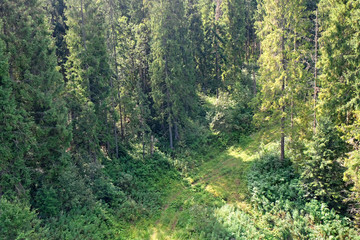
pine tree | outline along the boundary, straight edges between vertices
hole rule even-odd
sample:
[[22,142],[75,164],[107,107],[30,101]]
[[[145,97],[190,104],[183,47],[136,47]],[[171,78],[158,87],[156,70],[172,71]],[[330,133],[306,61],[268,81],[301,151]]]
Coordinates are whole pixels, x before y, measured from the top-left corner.
[[223,80],[225,83],[225,85],[232,85],[241,80],[242,76],[242,70],[244,66],[245,54],[245,38],[246,40],[245,32],[246,28],[245,21],[245,1],[241,0],[233,1],[227,0],[223,2],[224,8],[224,17],[226,36],[225,40],[224,53],[226,57],[226,61],[223,72]]
[[67,86],[68,92],[68,104],[71,114],[71,118],[73,129],[73,136],[72,150],[78,159],[86,159],[89,157],[96,162],[100,152],[101,145],[106,148],[109,137],[109,131],[108,114],[109,90],[111,71],[108,62],[108,57],[105,43],[104,16],[103,6],[99,3],[86,0],[69,0],[67,3],[67,10],[66,12],[68,29],[66,39],[70,54],[66,65],[68,82]]
[[[13,176],[16,180],[15,188],[21,192],[30,191],[32,196],[37,193],[42,184],[46,184],[54,182],[61,173],[66,160],[66,153],[71,137],[67,122],[67,111],[63,97],[63,84],[60,73],[56,69],[56,60],[55,53],[51,39],[43,3],[37,0],[27,1],[19,0],[15,1],[3,1],[0,6],[2,27],[1,38],[6,44],[6,54],[8,58],[8,71],[11,82],[12,94],[10,99],[13,98],[16,104],[16,109],[13,116],[14,118],[13,127],[8,126],[7,131],[14,132],[15,140],[8,139],[15,154],[12,160],[18,170],[23,171],[25,182],[28,178],[26,173],[31,171],[31,181],[24,186],[18,172]],[[4,63],[3,70],[7,68]]]
[[222,86],[222,67],[224,60],[223,48],[224,28],[222,2],[222,0],[199,0],[198,7],[201,14],[202,28],[204,33],[203,54],[202,65],[203,73],[204,77],[202,85],[203,91],[208,91],[211,93],[216,93],[218,96],[219,90]]
[[261,102],[260,107],[260,112],[256,116],[259,121],[264,121],[273,126],[277,126],[276,132],[281,135],[281,161],[285,156],[285,137],[295,130],[294,114],[303,110],[304,106],[296,101],[303,101],[304,97],[306,98],[306,88],[304,82],[304,67],[301,59],[304,58],[304,45],[300,37],[303,32],[306,28],[304,21],[304,1],[299,1],[265,0],[260,3],[259,12],[260,19],[257,23],[258,33],[261,43],[261,53],[259,61],[261,78],[261,91],[259,98]]
[[332,208],[339,210],[343,210],[343,201],[348,194],[346,185],[343,180],[343,176],[345,169],[343,166],[343,161],[346,149],[346,143],[340,137],[339,133],[329,119],[325,118],[320,120],[316,133],[313,137],[312,141],[309,144],[302,166],[301,179],[306,197],[312,199],[314,198],[327,203]]
[[[6,197],[13,197],[23,194],[21,185],[28,188],[31,181],[29,168],[25,165],[24,157],[29,148],[29,147],[25,145],[29,144],[21,138],[21,133],[25,134],[29,134],[29,129],[25,128],[24,120],[21,113],[17,108],[13,93],[12,84],[9,75],[9,68],[6,55],[5,54],[5,43],[0,39],[0,117],[0,142],[2,143],[0,147],[0,155],[2,159],[0,166],[0,196],[4,195]],[[15,196],[12,194],[17,193]]]
[[53,36],[55,40],[56,50],[56,54],[58,62],[58,66],[60,66],[60,72],[62,73],[64,81],[67,82],[65,65],[69,53],[69,49],[67,47],[65,39],[67,27],[66,23],[65,10],[66,9],[65,0],[51,0],[48,4],[48,10],[50,17],[53,30]]
[[174,149],[174,139],[179,141],[180,135],[180,129],[186,122],[186,117],[191,116],[196,105],[196,96],[194,87],[194,65],[192,59],[191,53],[188,48],[189,44],[187,37],[186,21],[183,3],[180,1],[172,1],[165,0],[158,2],[153,2],[153,6],[150,13],[152,30],[152,41],[151,45],[152,55],[152,61],[150,66],[151,74],[152,97],[159,114],[159,118],[168,129],[168,136],[170,148]]
[[319,67],[321,70],[319,77],[320,90],[318,107],[320,116],[330,116],[332,120],[345,135],[345,139],[353,146],[352,150],[349,154],[349,158],[345,160],[345,165],[348,169],[345,173],[345,179],[349,182],[353,184],[353,195],[349,200],[356,203],[351,210],[359,217],[360,209],[359,204],[360,200],[359,163],[359,145],[360,135],[359,131],[360,121],[360,111],[359,107],[360,99],[360,74],[359,70],[360,62],[360,40],[359,36],[360,28],[360,5],[359,1],[347,0],[349,1],[338,1],[322,0],[319,4],[319,11],[321,18],[320,30],[321,36],[319,40],[320,44],[320,52]]

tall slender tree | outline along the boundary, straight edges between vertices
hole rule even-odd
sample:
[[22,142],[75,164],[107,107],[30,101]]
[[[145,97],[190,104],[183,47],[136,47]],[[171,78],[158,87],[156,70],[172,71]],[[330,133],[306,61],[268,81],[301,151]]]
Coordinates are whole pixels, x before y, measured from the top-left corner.
[[[31,173],[31,189],[28,184],[24,186],[20,176],[16,174],[17,182],[16,187],[19,192],[30,190],[35,195],[41,185],[55,181],[63,170],[63,166],[66,161],[66,153],[71,137],[67,122],[67,111],[63,97],[63,84],[60,73],[56,69],[57,62],[50,33],[43,2],[35,0],[29,1],[17,0],[15,1],[1,1],[0,6],[1,30],[0,37],[6,44],[6,48],[2,50],[8,58],[8,65],[2,65],[4,83],[7,89],[12,88],[11,101],[15,100],[16,106],[13,125],[7,126],[7,131],[14,132],[14,143],[11,147],[13,152],[16,153],[11,161],[16,165],[20,164],[25,176],[27,171],[23,170],[27,168]],[[6,68],[8,67],[8,74],[11,84],[7,80]]]
[[260,102],[260,112],[256,117],[261,121],[265,120],[268,124],[277,126],[276,131],[280,136],[281,149],[280,159],[283,160],[285,156],[285,137],[289,135],[293,129],[293,117],[295,100],[300,97],[304,87],[304,77],[303,66],[301,59],[303,56],[301,39],[299,35],[306,28],[304,24],[304,1],[265,0],[259,4],[259,14],[260,18],[257,23],[258,33],[261,43],[261,53],[259,61],[261,78],[261,92],[259,96]]
[[174,139],[179,141],[180,135],[180,129],[186,122],[186,117],[193,115],[193,109],[196,108],[196,95],[194,85],[194,66],[187,36],[186,21],[183,2],[178,0],[175,1],[163,0],[159,2],[154,1],[153,6],[150,13],[152,30],[152,42],[151,46],[152,54],[152,61],[150,67],[152,75],[151,79],[152,95],[156,107],[157,107],[160,118],[167,125],[168,131],[168,136],[170,148],[174,149]]
[[68,105],[71,112],[71,119],[74,137],[73,138],[72,149],[75,155],[81,158],[85,158],[89,157],[96,162],[99,155],[101,146],[108,147],[107,143],[111,137],[108,130],[109,126],[109,90],[111,73],[105,39],[104,20],[104,9],[102,3],[85,0],[68,0],[66,13],[68,29],[66,39],[70,54],[66,64],[68,81],[67,85],[68,93]]
[[320,51],[319,66],[321,70],[319,77],[319,82],[321,89],[319,96],[318,108],[320,117],[325,116],[330,116],[332,121],[342,130],[345,135],[344,137],[352,147],[348,157],[345,161],[346,170],[344,179],[353,184],[353,193],[350,199],[354,204],[351,210],[357,217],[357,224],[360,224],[360,206],[359,208],[360,196],[359,167],[360,159],[359,149],[360,133],[359,129],[360,123],[360,74],[359,70],[360,62],[360,40],[359,36],[360,28],[360,2],[351,0],[345,1],[338,1],[322,0],[319,4],[319,11],[321,18],[321,26],[320,30],[321,36],[319,40],[320,44]]

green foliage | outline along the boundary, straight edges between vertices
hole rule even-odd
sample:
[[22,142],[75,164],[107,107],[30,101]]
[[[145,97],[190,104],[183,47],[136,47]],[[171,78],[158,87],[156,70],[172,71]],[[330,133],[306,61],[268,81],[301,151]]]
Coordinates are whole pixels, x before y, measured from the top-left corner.
[[[1,47],[1,57],[6,56],[8,63],[2,64],[2,70],[6,71],[4,80],[9,79],[11,83],[5,81],[3,86],[11,90],[10,100],[16,104],[9,103],[8,107],[13,108],[13,119],[4,116],[8,125],[7,129],[3,133],[8,136],[6,141],[13,154],[9,159],[9,153],[1,157],[5,164],[3,169],[5,178],[19,197],[27,192],[35,190],[36,186],[46,179],[50,181],[55,179],[61,174],[63,161],[66,156],[65,152],[70,143],[71,135],[67,120],[67,111],[63,97],[63,85],[61,76],[56,69],[56,59],[51,37],[48,31],[49,27],[47,23],[42,1],[2,1],[0,9],[1,13],[1,38],[5,43],[6,48]],[[7,192],[11,189],[3,189]]]
[[257,206],[261,210],[269,211],[277,204],[287,210],[291,210],[291,207],[300,206],[304,204],[303,194],[299,185],[299,176],[295,171],[290,160],[285,158],[285,161],[278,161],[278,154],[273,149],[272,151],[263,153],[260,159],[254,162],[248,175],[248,183],[249,191],[252,195],[251,199]]
[[324,119],[319,121],[316,133],[313,137],[313,139],[309,144],[303,163],[301,163],[302,167],[301,172],[301,181],[305,191],[305,196],[311,199],[317,199],[328,204],[332,208],[339,210],[344,208],[343,201],[347,195],[347,188],[345,182],[343,181],[343,177],[345,169],[343,166],[343,158],[347,149],[346,144],[340,137],[340,135],[329,119]]
[[29,205],[23,202],[15,201],[8,201],[3,196],[0,200],[0,238],[4,240],[25,239],[33,240],[42,239],[47,239],[43,236],[47,233],[47,229],[41,227],[41,222],[38,218],[36,212],[31,210]]
[[80,164],[84,164],[88,158],[95,160],[101,156],[100,151],[100,146],[107,146],[106,142],[109,137],[108,125],[107,124],[108,120],[109,82],[111,74],[106,46],[105,44],[104,15],[101,2],[70,0],[66,2],[68,7],[65,13],[67,20],[66,22],[69,28],[66,38],[66,42],[69,49],[69,56],[66,65],[66,70],[68,81],[67,86],[67,102],[71,115],[71,121],[73,132],[73,146],[71,150],[76,161]]
[[[349,151],[348,156],[345,160],[345,166],[347,169],[345,173],[345,179],[349,184],[353,185],[351,195],[347,200],[351,205],[351,212],[358,217],[359,213],[359,156],[358,158],[360,136],[359,131],[360,122],[359,121],[359,83],[360,75],[359,71],[360,55],[360,42],[359,40],[360,24],[358,20],[360,15],[360,5],[359,1],[334,1],[322,0],[319,4],[319,9],[322,16],[322,35],[320,40],[323,45],[319,65],[322,69],[323,73],[320,77],[321,85],[321,90],[319,95],[321,107],[321,114],[330,118],[335,124],[345,135],[343,139],[347,141],[352,147]],[[359,219],[356,223],[359,224]]]
[[184,2],[178,0],[174,2],[164,1],[160,3],[154,2],[150,12],[152,31],[152,40],[151,44],[152,56],[152,61],[150,65],[152,94],[151,94],[157,114],[157,120],[164,126],[163,131],[166,129],[170,147],[172,150],[174,147],[174,142],[180,140],[182,135],[187,133],[181,129],[186,129],[186,123],[189,118],[193,118],[197,115],[198,99],[194,86],[195,82],[194,75],[195,77],[193,58],[189,49],[190,43],[187,37],[187,20],[185,16]]
[[[120,0],[1,0],[0,8],[0,239],[125,239],[123,229],[146,221],[148,229],[166,225],[165,233],[175,232],[172,236],[182,239],[354,239],[358,238],[350,220],[343,216],[348,205],[353,214],[359,214],[360,191],[359,174],[360,111],[359,106],[360,1],[306,0],[295,1],[275,0]],[[251,122],[255,113],[255,123],[272,127],[275,138],[280,134],[288,139],[288,148],[296,160],[296,171],[289,158],[279,162],[276,151],[265,152],[251,165],[251,161],[257,157],[257,140],[250,144],[248,135],[255,130]],[[311,142],[310,109],[320,120]],[[317,55],[312,46],[320,33],[320,65],[315,66]],[[321,25],[320,32],[312,28],[313,11],[318,8],[315,22]],[[159,238],[156,231],[151,235],[149,229],[145,238]],[[156,136],[156,140],[150,143],[150,136]],[[248,171],[248,182],[243,178]]]
[[255,161],[248,175],[249,179],[248,183],[249,191],[253,193],[251,197],[252,202],[263,214],[259,216],[260,223],[262,228],[269,228],[275,236],[284,239],[288,238],[299,239],[328,239],[332,238],[337,239],[359,239],[358,235],[352,227],[351,221],[347,218],[340,215],[333,209],[328,207],[327,204],[318,199],[306,200],[299,177],[296,173],[290,161],[279,162],[277,154],[271,151],[261,156],[258,160]]
[[0,170],[1,174],[0,181],[0,195],[4,194],[5,196],[12,197],[23,195],[25,190],[23,186],[28,186],[30,182],[29,170],[24,161],[24,157],[25,153],[28,149],[22,139],[17,144],[17,135],[22,127],[24,132],[29,129],[23,127],[26,126],[23,116],[23,111],[19,111],[16,106],[16,102],[12,93],[12,84],[8,73],[9,67],[7,58],[5,54],[5,43],[0,39],[0,142],[2,143],[0,147],[0,157],[1,155]]
[[241,84],[239,84],[237,89],[235,89],[231,95],[227,93],[221,93],[218,99],[216,99],[215,106],[213,110],[208,112],[207,118],[209,119],[210,125],[210,129],[216,133],[220,134],[224,138],[229,138],[229,140],[238,140],[241,135],[249,134],[253,129],[252,119],[253,117],[252,109],[247,105],[246,100],[249,96],[247,90],[242,91],[239,89]]
[[255,114],[255,120],[261,127],[275,127],[280,130],[276,131],[276,136],[295,138],[303,137],[309,129],[308,126],[309,106],[307,100],[309,95],[308,80],[310,74],[304,66],[303,62],[307,61],[308,44],[304,40],[308,34],[307,31],[308,26],[305,8],[305,1],[285,1],[265,0],[259,2],[258,11],[258,18],[256,24],[257,34],[261,43],[261,54],[259,58],[260,76],[259,80],[260,90],[257,95],[257,104],[258,110]]
[[113,216],[109,213],[107,208],[99,204],[98,204],[92,208],[87,208],[75,209],[66,214],[62,214],[59,218],[54,219],[50,219],[48,224],[49,228],[49,232],[45,235],[45,239],[92,239],[96,240],[109,239],[121,239],[120,234],[121,230],[119,225],[117,225],[113,218]]

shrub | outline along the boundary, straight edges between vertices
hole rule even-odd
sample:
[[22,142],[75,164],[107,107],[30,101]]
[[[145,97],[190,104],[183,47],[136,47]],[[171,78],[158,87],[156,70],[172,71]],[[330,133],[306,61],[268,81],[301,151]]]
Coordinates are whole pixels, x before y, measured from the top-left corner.
[[248,182],[249,192],[253,193],[251,197],[251,201],[260,211],[259,219],[260,229],[270,229],[275,238],[286,239],[359,239],[357,232],[352,228],[352,224],[350,220],[335,212],[335,210],[328,207],[326,203],[314,199],[310,200],[304,197],[305,193],[303,189],[298,175],[295,171],[290,160],[285,160],[281,162],[278,155],[273,151],[262,154],[253,164],[248,175]]
[[4,198],[0,198],[0,239],[6,240],[21,239],[33,239],[35,240],[42,239],[46,229],[40,227],[41,221],[37,217],[36,212],[30,210],[29,204],[17,201],[11,202]]
[[310,199],[314,198],[327,203],[332,208],[339,210],[345,210],[347,206],[344,206],[343,200],[347,197],[348,189],[343,179],[345,169],[342,165],[343,160],[346,150],[346,145],[333,125],[328,119],[322,119],[319,123],[316,134],[314,136],[312,141],[308,145],[308,150],[305,155],[306,157],[301,167],[301,179],[302,185],[306,192],[306,196]]

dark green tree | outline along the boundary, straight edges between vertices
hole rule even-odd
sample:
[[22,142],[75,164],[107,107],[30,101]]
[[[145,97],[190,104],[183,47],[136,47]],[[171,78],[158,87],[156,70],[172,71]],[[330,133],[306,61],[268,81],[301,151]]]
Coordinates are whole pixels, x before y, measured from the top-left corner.
[[31,182],[30,175],[30,170],[26,164],[24,157],[29,148],[28,143],[24,139],[25,135],[21,139],[21,133],[26,135],[30,133],[28,127],[24,122],[22,112],[17,109],[12,87],[12,83],[9,76],[9,68],[7,58],[5,54],[5,43],[0,39],[0,118],[0,140],[1,144],[0,149],[1,162],[0,165],[0,196],[4,195],[6,197],[15,197],[24,193],[24,185],[27,190]]
[[69,146],[71,138],[71,132],[68,126],[67,112],[63,95],[64,90],[61,75],[56,69],[57,63],[55,53],[43,2],[35,0],[31,1],[2,1],[0,5],[1,27],[1,39],[6,43],[5,54],[8,58],[8,65],[4,62],[1,69],[5,72],[8,67],[8,74],[11,84],[7,80],[7,74],[3,75],[4,85],[7,90],[13,89],[9,99],[14,99],[9,102],[10,108],[6,110],[14,109],[11,101],[15,101],[16,108],[12,115],[12,120],[5,117],[7,123],[6,132],[14,136],[8,135],[7,148],[12,148],[13,156],[9,155],[5,158],[11,157],[8,164],[14,164],[13,171],[3,170],[8,173],[8,178],[12,178],[10,182],[17,192],[30,192],[31,198],[31,203],[35,206],[42,203],[36,201],[33,197],[40,191],[43,185],[51,184],[57,181],[62,173],[68,160],[66,150]]
[[194,115],[197,103],[196,98],[194,73],[195,69],[191,52],[189,47],[190,43],[187,36],[188,32],[186,28],[188,25],[185,15],[184,6],[182,1],[172,1],[164,0],[159,2],[154,1],[150,12],[152,35],[151,49],[152,53],[152,61],[150,66],[151,76],[152,97],[158,113],[158,118],[168,130],[168,136],[170,148],[174,149],[174,140],[180,140],[181,128],[185,126],[187,118]]
[[301,180],[307,197],[311,199],[314,198],[329,204],[329,206],[338,210],[343,210],[343,201],[348,194],[346,185],[343,179],[343,176],[345,169],[343,165],[346,149],[346,144],[341,138],[339,133],[329,119],[324,119],[319,122],[316,133],[313,137],[312,141],[309,144],[302,167]]
[[[102,145],[106,149],[111,138],[109,128],[111,123],[108,122],[109,114],[109,92],[111,72],[107,51],[105,39],[104,19],[104,11],[103,7],[100,3],[86,0],[67,0],[66,22],[69,28],[66,38],[70,53],[66,64],[68,81],[67,86],[68,98],[68,104],[70,111],[73,130],[73,140],[71,149],[77,159],[92,159],[95,163],[101,154]],[[111,150],[107,148],[107,153]]]
[[353,203],[351,210],[356,217],[359,225],[359,211],[360,193],[359,168],[360,160],[359,155],[360,127],[360,74],[359,70],[360,60],[360,37],[359,39],[360,25],[359,21],[360,15],[360,2],[351,0],[345,1],[335,1],[323,0],[319,2],[320,30],[321,38],[319,39],[320,47],[319,51],[320,55],[318,67],[321,71],[319,75],[319,84],[320,88],[318,110],[320,116],[329,116],[338,128],[345,134],[344,138],[352,147],[349,151],[348,156],[345,160],[345,165],[348,169],[345,173],[345,180],[353,185],[351,197],[348,200]]

